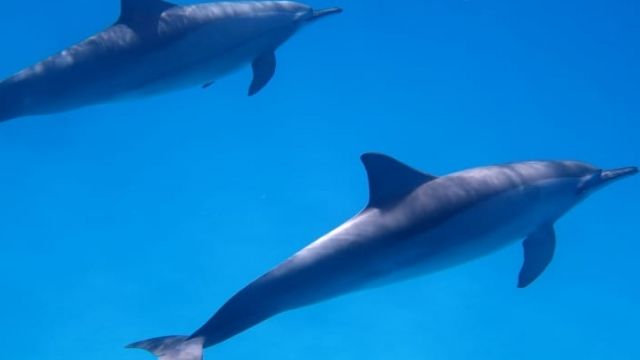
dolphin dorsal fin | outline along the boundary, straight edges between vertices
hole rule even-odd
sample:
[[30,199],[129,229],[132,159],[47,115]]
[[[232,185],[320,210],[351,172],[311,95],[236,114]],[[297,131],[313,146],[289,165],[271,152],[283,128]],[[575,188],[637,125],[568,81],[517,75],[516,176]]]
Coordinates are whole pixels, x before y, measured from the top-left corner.
[[361,158],[368,175],[370,197],[368,207],[373,207],[380,208],[391,204],[409,194],[422,185],[437,178],[437,177],[416,170],[386,155],[374,153],[363,154]]
[[120,17],[117,23],[124,24],[137,31],[155,31],[161,15],[164,11],[177,5],[161,0],[121,0],[121,12]]

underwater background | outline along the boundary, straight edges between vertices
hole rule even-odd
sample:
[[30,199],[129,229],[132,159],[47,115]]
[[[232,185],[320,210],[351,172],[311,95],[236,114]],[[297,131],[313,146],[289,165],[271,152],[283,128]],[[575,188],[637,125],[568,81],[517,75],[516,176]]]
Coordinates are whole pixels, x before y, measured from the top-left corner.
[[[93,107],[58,115],[20,119],[0,124],[0,345],[3,359],[118,360],[151,359],[150,354],[122,348],[128,343],[154,336],[192,333],[236,290],[359,211],[365,205],[368,191],[359,155],[368,151],[383,152],[424,171],[439,175],[474,166],[534,159],[568,159],[585,161],[604,168],[640,165],[640,3],[636,0],[497,1],[487,0],[364,1],[313,0],[314,7],[342,6],[344,14],[310,25],[278,51],[278,72],[267,88],[255,98],[245,97],[251,74],[248,67],[204,90],[198,88],[140,101]],[[558,248],[553,264],[533,286],[522,291],[515,287],[522,256],[519,244],[461,267],[392,286],[351,295],[277,317],[205,353],[205,359],[245,359],[640,359],[638,340],[640,317],[639,253],[640,184],[635,177],[606,188],[576,208],[557,224]],[[25,1],[3,0],[0,15],[0,74],[3,78],[107,27],[118,17],[119,1]]]

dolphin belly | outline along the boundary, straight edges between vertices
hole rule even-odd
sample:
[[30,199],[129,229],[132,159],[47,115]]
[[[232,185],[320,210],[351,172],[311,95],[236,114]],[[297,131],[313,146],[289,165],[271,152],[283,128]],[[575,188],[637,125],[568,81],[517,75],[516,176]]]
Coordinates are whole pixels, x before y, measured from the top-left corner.
[[[444,192],[450,185],[434,182],[433,187],[426,186],[426,193],[417,193],[390,209],[367,209],[352,219],[308,246],[234,295],[206,324],[193,334],[191,338],[202,337],[206,346],[215,345],[282,312],[310,305],[354,292],[385,285],[441,271],[488,255],[533,233],[544,224],[552,223],[572,205],[571,195],[548,197],[549,183],[534,183],[512,187],[467,201],[453,201],[448,197],[421,196]],[[561,181],[559,187],[566,186]]]
[[[87,106],[115,101],[146,97],[164,92],[202,85],[232,71],[252,60],[252,52],[262,44],[251,42],[232,48],[222,49],[213,42],[208,45],[202,40],[212,33],[204,30],[170,45],[154,49],[138,46],[132,46],[109,54],[87,58],[85,53],[75,56],[63,53],[46,60],[0,84],[0,120],[21,116],[54,113]],[[64,56],[68,56],[68,64],[62,64]],[[114,29],[110,31],[126,32],[126,29]]]
[[366,287],[378,287],[405,280],[434,273],[484,257],[525,238],[543,225],[552,223],[570,207],[570,198],[559,198],[554,201],[543,201],[541,197],[541,187],[535,185],[509,191],[476,204],[460,211],[439,225],[416,233],[398,244],[394,249],[392,245],[378,263],[380,277],[373,279]]
[[210,321],[193,335],[205,337],[206,344],[213,345],[281,312],[306,306],[357,291],[383,286],[446,269],[487,255],[527,235],[546,216],[545,209],[535,202],[537,192],[534,188],[504,194],[462,210],[435,227],[388,231],[388,219],[399,215],[373,211],[361,215],[305,248],[283,263],[246,287],[227,302]]
[[183,29],[184,23],[188,23],[193,15],[187,9],[177,10],[161,24],[161,33],[157,39],[145,39],[126,26],[118,24],[66,50],[22,71],[0,84],[0,121],[20,116],[45,114],[65,111],[75,108],[132,98],[145,97],[165,92],[203,85],[211,82],[268,52],[272,52],[297,31],[298,25],[269,25],[268,19],[257,20],[252,18],[224,19],[207,19],[207,4],[197,7],[203,14],[196,24]]
[[251,38],[234,39],[230,37],[220,38],[220,25],[215,24],[204,27],[200,30],[183,38],[166,48],[149,54],[130,66],[126,73],[139,72],[145,74],[135,82],[130,84],[130,88],[125,93],[126,97],[144,97],[164,92],[203,85],[218,79],[253,61],[257,57],[266,52],[272,51],[293,34],[294,28],[276,29]]
[[455,215],[435,227],[389,231],[388,220],[398,215],[374,211],[366,212],[313,243],[274,269],[247,286],[228,301],[213,318],[192,336],[204,336],[206,346],[214,345],[281,312],[306,306],[357,291],[378,287],[439,271],[486,255],[524,236],[541,217],[537,210],[531,207],[526,197],[513,194],[505,194],[467,209],[462,209]]

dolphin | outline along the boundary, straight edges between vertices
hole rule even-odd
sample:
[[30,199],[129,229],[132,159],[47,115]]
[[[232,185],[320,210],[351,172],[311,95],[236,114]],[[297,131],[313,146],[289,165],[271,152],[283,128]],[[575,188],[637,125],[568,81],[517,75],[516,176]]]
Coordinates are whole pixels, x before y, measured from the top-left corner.
[[382,154],[369,153],[362,156],[369,180],[369,203],[359,214],[303,249],[235,294],[206,324],[189,336],[174,336],[151,339],[129,345],[130,348],[146,349],[164,360],[201,360],[203,348],[218,344],[280,313],[312,304],[352,292],[435,272],[482,257],[523,238],[524,262],[519,275],[518,286],[524,289],[539,277],[552,260],[556,242],[554,225],[560,217],[591,194],[616,180],[638,173],[638,168],[630,167],[613,170],[602,170],[581,162],[567,161],[537,161],[476,168],[438,177],[418,171]]
[[0,83],[0,121],[23,116],[57,113],[85,106],[125,99],[142,97],[194,86],[208,87],[217,79],[244,64],[251,63],[254,75],[248,95],[255,95],[270,81],[276,70],[275,50],[304,25],[329,15],[341,12],[340,8],[315,10],[306,5],[289,1],[253,1],[219,2],[181,6],[159,0],[121,0],[121,15],[113,26],[43,61],[21,71]]

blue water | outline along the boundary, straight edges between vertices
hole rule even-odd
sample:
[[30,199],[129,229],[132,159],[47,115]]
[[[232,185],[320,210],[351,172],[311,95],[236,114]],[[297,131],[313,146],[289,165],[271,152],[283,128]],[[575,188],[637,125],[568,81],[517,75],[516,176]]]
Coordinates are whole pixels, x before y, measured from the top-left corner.
[[[235,291],[295,251],[355,214],[366,202],[367,184],[358,156],[365,151],[384,152],[425,171],[439,175],[473,166],[532,159],[576,159],[607,168],[640,164],[640,3],[636,0],[501,1],[483,0],[370,1],[314,0],[314,7],[342,5],[346,13],[312,24],[278,51],[279,69],[272,83],[254,99],[245,96],[251,76],[247,68],[205,90],[194,89],[146,100],[100,106],[52,116],[20,119],[0,125],[0,325],[0,357],[7,359],[121,360],[151,359],[146,353],[122,348],[130,342],[160,335],[189,334],[202,324]],[[582,204],[557,224],[558,248],[554,263],[532,287],[519,291],[515,285],[523,255],[517,245],[473,263],[421,279],[353,295],[277,317],[207,352],[207,359],[450,359],[639,359],[640,287],[638,280],[640,179],[634,178],[613,185]],[[118,16],[118,1],[4,1],[0,15],[1,75],[8,75],[106,27]]]

